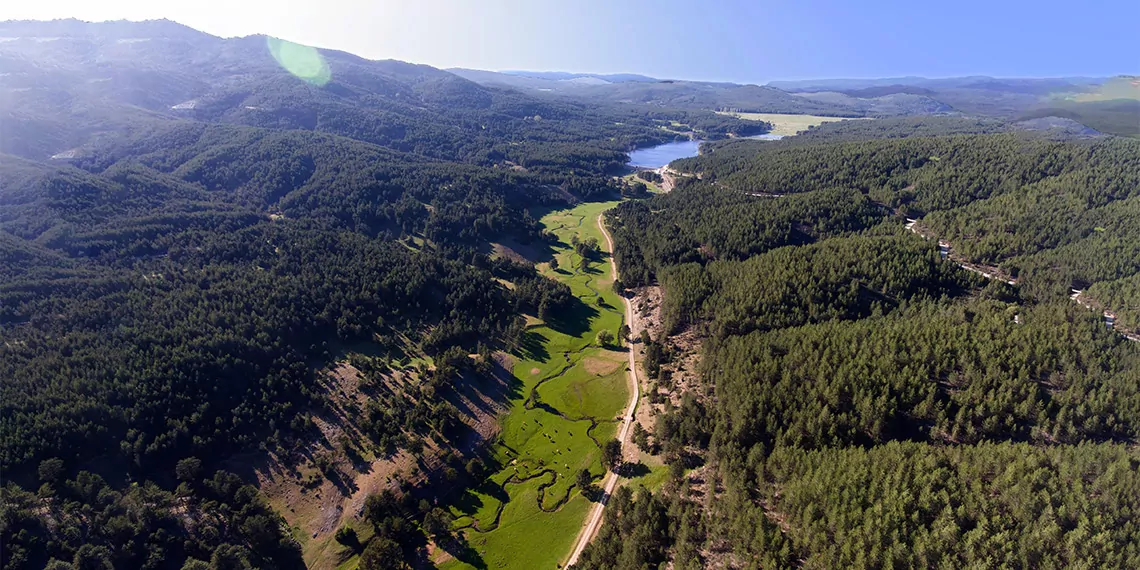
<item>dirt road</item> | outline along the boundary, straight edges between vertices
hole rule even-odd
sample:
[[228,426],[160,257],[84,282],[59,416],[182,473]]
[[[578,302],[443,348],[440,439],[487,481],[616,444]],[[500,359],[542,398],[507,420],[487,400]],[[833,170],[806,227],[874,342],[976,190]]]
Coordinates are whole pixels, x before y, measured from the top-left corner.
[[[596,534],[602,523],[604,508],[618,481],[618,475],[610,470],[604,478],[602,486],[603,494],[601,500],[592,507],[570,555],[564,567],[568,567],[576,563],[582,552]],[[636,374],[635,349],[629,345],[629,371],[628,378],[632,387],[630,399],[617,438],[624,448],[629,445],[631,427],[639,396],[639,385]],[[603,222],[603,214],[598,214],[597,223],[606,241],[611,254],[610,261],[612,277],[616,280],[618,276],[616,264],[612,253],[614,249],[612,239]],[[627,324],[633,322],[633,307],[631,301],[623,296],[625,307],[625,320]]]
[[660,185],[661,190],[666,193],[672,191],[676,185],[676,178],[683,175],[673,170],[667,165],[665,165],[655,170],[655,172],[662,177],[662,182]]

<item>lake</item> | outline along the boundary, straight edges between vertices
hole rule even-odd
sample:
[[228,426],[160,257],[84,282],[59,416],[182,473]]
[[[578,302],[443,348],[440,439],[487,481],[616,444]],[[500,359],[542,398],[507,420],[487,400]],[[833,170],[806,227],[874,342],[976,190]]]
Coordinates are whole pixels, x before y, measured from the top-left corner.
[[[664,166],[677,159],[698,156],[699,146],[703,141],[690,140],[667,143],[651,147],[639,149],[630,152],[630,160],[628,165],[632,167],[654,169]],[[781,140],[782,135],[767,133],[759,135],[751,136],[745,138],[764,140]]]
[[638,149],[630,152],[630,160],[628,165],[634,167],[655,169],[666,165],[675,160],[682,158],[697,156],[700,143],[704,141],[689,140],[668,143],[646,148]]

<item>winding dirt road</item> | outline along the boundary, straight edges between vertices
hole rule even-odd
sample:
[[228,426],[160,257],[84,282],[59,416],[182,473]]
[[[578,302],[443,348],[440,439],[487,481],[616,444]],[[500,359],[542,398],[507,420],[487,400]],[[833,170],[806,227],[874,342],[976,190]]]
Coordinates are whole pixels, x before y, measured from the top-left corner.
[[[569,567],[576,563],[583,550],[591,541],[601,526],[604,509],[618,481],[618,475],[611,470],[607,473],[602,485],[602,499],[591,508],[583,528],[580,532],[570,555],[564,567]],[[631,397],[621,424],[617,439],[621,442],[623,449],[628,446],[634,414],[640,396],[636,370],[635,351],[631,343],[629,349],[629,371],[628,378],[632,386]],[[606,240],[609,248],[612,279],[619,278],[613,254],[614,249],[612,239],[603,222],[603,214],[599,214],[597,221],[598,226]],[[627,324],[633,323],[633,307],[631,301],[623,296],[625,307],[625,320]]]

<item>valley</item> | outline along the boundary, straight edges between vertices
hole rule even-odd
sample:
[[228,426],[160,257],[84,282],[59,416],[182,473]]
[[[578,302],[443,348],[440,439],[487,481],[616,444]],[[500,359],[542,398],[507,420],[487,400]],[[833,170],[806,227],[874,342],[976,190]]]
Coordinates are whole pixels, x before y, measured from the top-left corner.
[[[584,468],[596,479],[612,480],[602,461],[602,445],[620,434],[625,403],[630,399],[627,377],[628,342],[617,340],[620,327],[625,324],[624,301],[614,292],[607,243],[597,223],[601,212],[616,205],[612,202],[598,202],[548,213],[539,222],[559,239],[550,258],[557,261],[553,269],[549,261],[540,266],[543,273],[568,285],[578,302],[571,314],[555,322],[537,321],[529,324],[519,353],[512,358],[512,371],[519,384],[519,397],[511,403],[492,454],[500,470],[490,476],[482,487],[469,491],[451,505],[456,530],[463,532],[472,560],[439,561],[442,568],[501,568],[550,567],[563,560],[594,499],[588,499],[574,487],[576,474]],[[595,248],[584,258],[570,243],[593,243]],[[613,345],[598,346],[601,331],[611,333]]]
[[[409,570],[899,568],[1136,568],[1140,470],[1140,122],[1136,75],[1105,73],[1112,50],[1094,50],[1096,73],[1032,77],[963,76],[732,82],[717,77],[809,77],[835,49],[802,59],[798,51],[841,40],[853,77],[914,56],[932,74],[979,45],[985,62],[1034,57],[1047,47],[998,49],[952,36],[953,58],[929,58],[915,47],[863,54],[869,25],[820,31],[814,42],[772,41],[789,27],[772,17],[764,34],[753,33],[757,17],[702,21],[702,7],[657,7],[650,22],[620,3],[605,9],[627,17],[539,17],[546,5],[501,14],[492,2],[452,22],[410,5],[385,33],[373,33],[372,5],[339,15],[369,28],[339,27],[322,45],[373,46],[365,56],[259,34],[237,37],[163,20],[8,19],[0,23],[0,570]],[[510,70],[565,43],[565,65],[604,55],[688,80],[634,73],[498,72],[454,66],[497,56]],[[587,22],[589,32],[634,24],[716,40],[633,47],[567,36]],[[432,47],[436,56],[415,63],[392,59],[395,31],[405,49]],[[618,29],[610,41],[648,40]],[[1003,38],[1039,27],[1005,27]]]
[[[1097,528],[1114,545],[1103,549],[1033,543],[1036,524],[1007,509],[1026,497],[1018,484],[1031,471],[1042,477],[1035,491],[1052,502],[1090,511],[1130,509],[1117,499],[1094,505],[1069,494],[1079,469],[1103,488],[1121,488],[1104,480],[1137,457],[1129,442],[1138,418],[1120,409],[1087,409],[1100,393],[1119,403],[1133,398],[1140,356],[1130,328],[1072,301],[1069,286],[1086,282],[1125,312],[1135,290],[1136,250],[1131,235],[1135,171],[1140,149],[1128,138],[1043,137],[1037,134],[990,132],[987,123],[884,120],[825,124],[803,138],[774,142],[731,141],[669,166],[687,174],[671,192],[617,206],[612,213],[616,257],[629,286],[660,284],[664,294],[660,316],[670,344],[693,334],[704,344],[699,379],[714,390],[688,389],[689,409],[679,416],[658,415],[655,437],[671,467],[702,465],[655,492],[617,498],[617,512],[579,559],[579,567],[594,569],[666,563],[683,568],[811,565],[821,567],[920,567],[978,559],[958,541],[942,542],[937,529],[954,528],[967,539],[998,547],[992,531],[969,525],[984,520],[1018,536],[1015,546],[996,556],[1017,568],[1023,556],[1052,560],[1051,567],[1069,567],[1090,556],[1111,567],[1127,567],[1119,550],[1129,539],[1111,523]],[[936,491],[946,496],[913,508],[898,504],[899,496]],[[867,512],[883,512],[882,525],[859,522]],[[1112,421],[1071,424],[1072,414]],[[657,386],[671,386],[670,374],[658,373]],[[909,212],[921,213],[921,227],[905,220]],[[906,519],[915,511],[929,512],[931,520]],[[875,549],[883,542],[917,547]],[[1053,519],[1059,527],[1072,520],[1068,514]],[[895,463],[872,465],[893,456]]]
[[848,118],[807,115],[777,114],[771,113],[750,113],[736,112],[727,114],[744,119],[768,122],[773,125],[770,132],[775,135],[788,136],[793,136],[800,132],[827,122],[846,120]]

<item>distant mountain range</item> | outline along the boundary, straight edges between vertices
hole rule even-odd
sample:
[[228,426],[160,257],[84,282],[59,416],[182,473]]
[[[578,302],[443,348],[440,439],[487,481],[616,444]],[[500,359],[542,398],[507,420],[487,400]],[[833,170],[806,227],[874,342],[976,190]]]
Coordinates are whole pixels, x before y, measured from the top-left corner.
[[1048,117],[1062,117],[1102,132],[1130,136],[1140,135],[1140,81],[1135,76],[1047,78],[1000,78],[981,76],[946,78],[900,77],[876,79],[830,79],[770,82],[765,86],[678,80],[661,80],[639,75],[624,74],[614,75],[554,72],[495,72],[452,68],[453,73],[484,85],[503,87],[586,101],[647,105],[660,107],[745,112],[807,114],[848,117],[884,117],[941,114],[980,115],[1015,121]]
[[[589,122],[592,137],[599,125],[630,124],[620,117],[603,117],[607,111],[596,104],[539,97],[530,92],[482,85],[437,68],[391,60],[368,60],[342,51],[316,50],[263,36],[222,39],[170,21],[85,23],[74,19],[45,22],[0,22],[0,108],[5,110],[0,152],[36,159],[76,154],[105,138],[130,136],[166,123],[189,120],[259,127],[319,131],[435,158],[467,160],[484,156],[489,148],[513,137],[531,141],[572,142],[581,140],[581,121]],[[283,46],[302,59],[309,57],[327,67],[327,82],[315,84],[294,78],[273,55],[273,46]],[[660,136],[661,130],[646,126],[647,137]]]
[[946,78],[929,78],[914,76],[868,79],[843,79],[783,80],[771,81],[766,85],[789,91],[841,91],[900,85],[934,88],[957,88],[999,83],[1013,88],[1034,86],[1039,87],[1048,86],[1053,88],[1069,86],[1098,85],[1108,79],[1103,77],[1033,78],[996,78],[988,76],[969,76]]
[[0,104],[7,113],[0,151],[30,158],[82,153],[82,148],[103,137],[128,134],[165,121],[189,119],[251,126],[325,131],[400,150],[446,159],[467,158],[486,152],[490,142],[513,132],[545,140],[576,140],[564,123],[548,120],[597,113],[601,107],[619,105],[666,109],[809,114],[846,117],[882,117],[957,113],[1019,119],[1055,115],[1078,121],[1102,132],[1134,135],[1140,120],[1132,121],[1137,89],[1134,78],[1091,78],[1007,79],[979,76],[939,79],[915,77],[770,82],[767,86],[661,79],[640,75],[521,71],[494,72],[465,69],[446,70],[392,60],[373,61],[335,50],[319,50],[332,80],[319,88],[291,78],[269,52],[266,36],[222,39],[170,21],[85,23],[74,19],[45,22],[0,22]]
[[[592,346],[621,321],[596,288],[593,226],[604,221],[614,232],[609,254],[621,267],[619,291],[656,280],[694,290],[676,308],[697,318],[708,309],[749,320],[688,322],[729,342],[811,328],[824,340],[835,330],[816,315],[859,326],[834,346],[867,337],[913,299],[955,322],[976,319],[983,341],[947,346],[943,352],[1013,354],[987,340],[1009,324],[1015,301],[1053,294],[1067,307],[1070,285],[1124,277],[1120,307],[1134,306],[1134,223],[1140,143],[1097,133],[1140,135],[1140,79],[1126,75],[1103,81],[995,78],[847,80],[786,87],[657,79],[631,74],[456,71],[309,47],[266,36],[221,38],[170,22],[0,22],[0,422],[1,566],[7,568],[329,568],[377,559],[407,568],[427,562],[428,531],[437,548],[473,565],[555,566],[561,553],[544,539],[545,562],[510,556],[513,529],[482,542],[491,525],[548,525],[547,507],[571,517],[603,464],[588,432],[578,416],[594,397],[565,375],[566,400],[536,387],[568,372],[563,362],[605,365],[607,349]],[[1100,369],[1048,404],[1058,417],[1030,426],[1000,405],[1023,394],[1051,396],[1049,381],[1076,369],[1064,363],[1019,375],[992,368],[1014,383],[985,402],[955,400],[956,387],[925,380],[955,377],[957,367],[923,376],[885,356],[881,376],[900,371],[918,423],[902,426],[894,395],[816,382],[819,394],[856,393],[849,410],[822,403],[799,411],[788,398],[752,399],[757,370],[738,369],[737,391],[706,406],[687,397],[651,431],[660,456],[677,467],[713,433],[741,432],[722,463],[744,469],[732,506],[751,504],[766,460],[809,440],[853,445],[926,433],[938,447],[988,439],[989,430],[953,409],[991,401],[1010,438],[1048,444],[1077,431],[1063,406],[1107,400],[1082,388],[1112,374]],[[1027,291],[990,287],[938,260],[934,244],[901,235],[899,216],[917,213],[946,229],[961,253],[1014,262]],[[697,139],[712,143],[690,163],[717,178],[678,176],[670,195],[656,197],[626,174],[630,149]],[[1057,341],[1023,350],[1024,355],[1056,353],[1082,331],[1088,341],[1073,363],[1113,348],[1099,323],[1048,305],[1009,334]],[[832,122],[778,142],[747,140],[772,126],[714,110],[883,118]],[[766,506],[738,520],[781,551],[770,567],[812,554],[768,517]],[[527,439],[556,424],[573,443],[549,455],[518,455]],[[744,429],[714,421],[748,414],[753,403],[791,431]],[[1120,437],[1121,454],[1132,453],[1140,413],[1118,430],[1088,429],[1089,437]],[[946,337],[937,322],[928,333],[900,324],[882,346],[918,331],[926,340]],[[700,514],[679,501],[677,509],[637,497],[650,513]],[[644,345],[670,352],[666,320]],[[997,503],[992,512],[972,511],[963,529],[1009,510]],[[536,424],[520,431],[495,420],[505,412]],[[841,424],[829,420],[856,408],[874,412]],[[1054,334],[1035,315],[1078,327]],[[745,195],[748,188],[788,193],[779,200]],[[723,351],[725,370],[749,352]],[[619,196],[632,198],[604,217],[596,217]],[[857,522],[864,500],[852,510],[831,510]],[[1029,247],[1046,256],[1020,266]],[[685,519],[646,518],[681,529]],[[725,539],[712,533],[690,552]],[[803,350],[790,364],[820,360]],[[1020,129],[1043,131],[1030,137],[1001,134]],[[1055,146],[1054,138],[1098,139]],[[756,306],[775,317],[752,320]],[[1110,407],[1135,410],[1134,398]]]
[[631,82],[658,82],[660,79],[638,74],[605,74],[533,71],[504,70],[499,73],[524,77],[532,77],[541,79],[564,80],[568,80],[588,78],[599,79],[610,83]]
[[642,104],[661,107],[747,112],[788,113],[851,117],[874,116],[893,116],[947,112],[952,109],[925,96],[893,93],[887,98],[863,98],[846,96],[826,97],[804,96],[768,86],[676,80],[662,80],[636,75],[575,74],[571,73],[498,72],[464,69],[450,69],[452,73],[484,85],[506,87],[609,103]]

